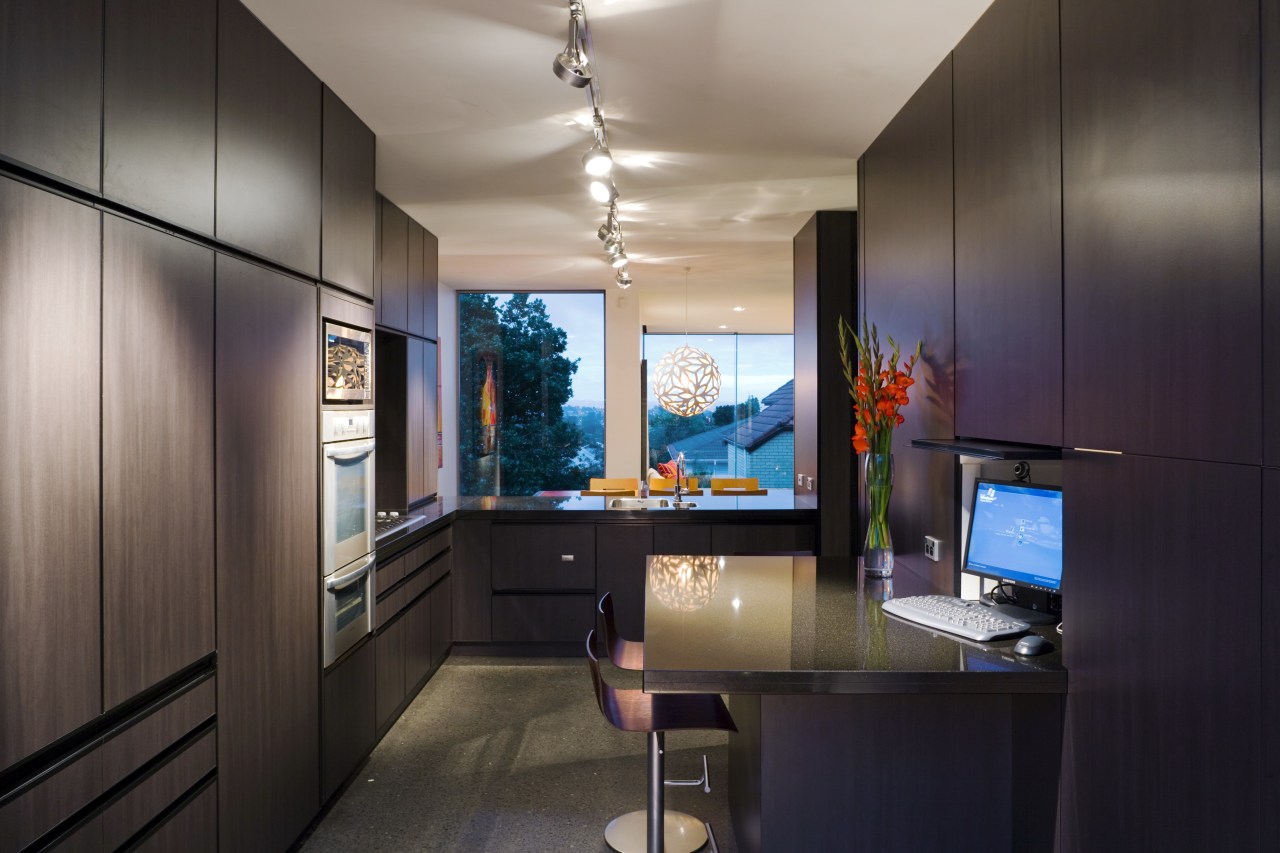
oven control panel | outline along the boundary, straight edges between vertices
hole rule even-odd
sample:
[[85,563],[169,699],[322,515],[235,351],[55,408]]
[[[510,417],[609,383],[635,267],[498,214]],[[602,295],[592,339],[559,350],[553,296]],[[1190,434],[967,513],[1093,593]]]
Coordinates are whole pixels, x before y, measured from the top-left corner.
[[323,443],[369,438],[374,435],[373,428],[374,410],[322,411],[322,434],[321,439]]

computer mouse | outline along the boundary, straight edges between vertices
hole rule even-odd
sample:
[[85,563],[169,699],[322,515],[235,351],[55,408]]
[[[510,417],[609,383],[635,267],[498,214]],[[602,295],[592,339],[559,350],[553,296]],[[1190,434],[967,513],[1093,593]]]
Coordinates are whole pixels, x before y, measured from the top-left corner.
[[1018,640],[1013,649],[1015,654],[1023,656],[1034,656],[1051,652],[1054,648],[1053,643],[1038,634],[1030,634]]

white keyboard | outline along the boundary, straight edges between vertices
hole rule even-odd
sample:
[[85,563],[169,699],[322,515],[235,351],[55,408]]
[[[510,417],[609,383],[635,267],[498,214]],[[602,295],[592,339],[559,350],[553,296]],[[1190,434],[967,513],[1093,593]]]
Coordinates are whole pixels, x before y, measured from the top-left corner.
[[991,608],[977,602],[949,596],[928,595],[890,599],[883,604],[883,611],[918,624],[978,641],[984,642],[1028,631],[1031,627],[1028,623],[1008,618],[993,612]]

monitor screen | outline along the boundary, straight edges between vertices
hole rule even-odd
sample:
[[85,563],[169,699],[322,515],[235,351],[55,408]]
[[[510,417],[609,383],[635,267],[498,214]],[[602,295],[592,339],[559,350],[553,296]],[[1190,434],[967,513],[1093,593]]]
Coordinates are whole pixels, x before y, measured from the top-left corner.
[[979,479],[975,483],[973,507],[970,516],[965,571],[1037,589],[1056,592],[1060,589],[1063,564],[1062,492],[1060,487]]

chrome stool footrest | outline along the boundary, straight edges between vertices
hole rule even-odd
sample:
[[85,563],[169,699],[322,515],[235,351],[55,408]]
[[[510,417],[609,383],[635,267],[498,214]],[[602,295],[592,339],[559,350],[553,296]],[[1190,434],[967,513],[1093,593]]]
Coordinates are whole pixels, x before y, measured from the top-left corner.
[[703,753],[702,758],[703,772],[701,778],[690,780],[664,780],[664,785],[673,787],[688,786],[702,786],[705,793],[710,793],[711,789],[709,781],[709,773],[707,763],[707,757]]

